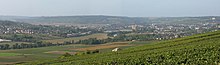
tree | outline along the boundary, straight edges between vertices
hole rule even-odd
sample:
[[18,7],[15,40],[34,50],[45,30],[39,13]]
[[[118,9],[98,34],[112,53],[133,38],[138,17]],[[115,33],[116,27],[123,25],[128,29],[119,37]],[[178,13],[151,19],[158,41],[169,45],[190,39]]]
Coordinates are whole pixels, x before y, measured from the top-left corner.
[[67,57],[72,56],[70,53],[66,52],[66,53],[61,56]]

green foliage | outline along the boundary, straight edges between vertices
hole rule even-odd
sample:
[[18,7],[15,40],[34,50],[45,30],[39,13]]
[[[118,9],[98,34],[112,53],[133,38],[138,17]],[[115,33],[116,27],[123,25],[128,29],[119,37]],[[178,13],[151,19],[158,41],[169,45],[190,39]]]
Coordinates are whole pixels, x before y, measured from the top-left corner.
[[95,54],[77,55],[69,57],[64,59],[60,59],[44,61],[35,62],[27,63],[28,65],[35,64],[39,64],[37,65],[44,64],[63,65],[153,65],[157,64],[160,65],[178,65],[182,64],[191,65],[196,65],[200,64],[205,65],[216,65],[220,63],[220,31],[216,31],[218,32],[211,32],[209,33],[196,35],[187,37],[170,40],[160,42],[156,43],[146,44],[148,45],[141,46],[125,49],[121,51],[115,52],[111,52]]
[[67,53],[63,54],[64,58],[65,57],[73,56],[71,54]]
[[80,40],[77,42],[75,43],[78,44],[100,44],[107,43],[103,41],[105,40],[99,40],[95,38],[88,38],[90,39]]
[[74,55],[83,55],[90,54],[94,54],[99,53],[99,50],[92,50],[94,51],[90,50],[86,50],[88,51],[80,52]]
[[155,34],[142,34],[138,35],[121,35],[115,38],[116,39],[121,39],[125,41],[132,41],[132,40],[145,41],[154,40],[154,39],[162,37],[162,36],[158,34],[159,35]]
[[0,53],[0,57],[5,56],[15,56],[20,55],[22,54],[16,53]]

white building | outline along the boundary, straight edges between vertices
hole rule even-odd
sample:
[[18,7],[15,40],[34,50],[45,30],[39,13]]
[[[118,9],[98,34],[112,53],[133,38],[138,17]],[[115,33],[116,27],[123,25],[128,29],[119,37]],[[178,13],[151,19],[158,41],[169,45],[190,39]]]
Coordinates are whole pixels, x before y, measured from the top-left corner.
[[118,48],[116,48],[112,50],[112,52],[116,52],[121,49]]
[[132,26],[132,30],[137,30],[137,25],[132,25],[131,28]]
[[8,40],[0,39],[0,42],[10,42],[12,40]]

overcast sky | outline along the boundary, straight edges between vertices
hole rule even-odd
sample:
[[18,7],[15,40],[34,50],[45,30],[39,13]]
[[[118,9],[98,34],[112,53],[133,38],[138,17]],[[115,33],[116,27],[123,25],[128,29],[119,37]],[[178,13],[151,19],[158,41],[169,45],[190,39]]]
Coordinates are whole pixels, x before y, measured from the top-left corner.
[[6,15],[27,16],[60,16],[89,15],[103,15],[122,16],[130,16],[147,17],[151,17],[178,16],[216,16],[220,15],[220,0],[0,0],[0,15]]

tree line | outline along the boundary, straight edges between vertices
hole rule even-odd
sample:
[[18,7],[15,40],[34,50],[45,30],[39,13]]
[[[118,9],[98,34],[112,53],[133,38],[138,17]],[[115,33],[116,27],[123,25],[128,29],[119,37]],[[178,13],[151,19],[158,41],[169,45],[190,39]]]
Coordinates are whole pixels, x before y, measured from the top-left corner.
[[27,36],[23,36],[23,37],[16,35],[12,36],[16,38],[12,39],[18,41],[24,40],[22,41],[28,41],[32,43],[22,43],[18,44],[18,43],[12,45],[6,44],[0,45],[0,50],[15,49],[33,48],[43,47],[54,46],[60,46],[72,44],[102,44],[111,42],[126,41],[138,40],[140,41],[153,40],[154,37],[158,37],[155,35],[128,35],[130,36],[124,35],[119,35],[113,38],[102,39],[92,38],[81,40],[77,41],[71,40],[73,41],[66,41],[62,43],[54,43],[46,42],[38,41],[35,39],[32,38],[34,37]]

